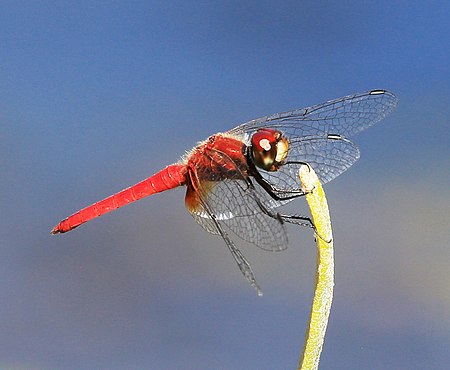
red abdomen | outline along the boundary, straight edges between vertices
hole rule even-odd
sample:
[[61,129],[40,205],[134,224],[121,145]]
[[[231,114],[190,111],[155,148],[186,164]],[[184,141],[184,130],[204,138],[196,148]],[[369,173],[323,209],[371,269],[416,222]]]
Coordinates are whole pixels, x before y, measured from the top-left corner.
[[127,204],[153,194],[175,188],[186,184],[186,165],[182,164],[173,164],[148,178],[105,199],[95,203],[79,211],[60,222],[52,231],[53,234],[67,232],[92,219],[114,210]]

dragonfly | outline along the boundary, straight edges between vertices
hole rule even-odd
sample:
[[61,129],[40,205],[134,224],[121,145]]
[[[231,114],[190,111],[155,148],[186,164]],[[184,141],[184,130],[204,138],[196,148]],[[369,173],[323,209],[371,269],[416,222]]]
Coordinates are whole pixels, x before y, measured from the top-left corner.
[[243,240],[267,251],[280,251],[287,248],[288,243],[286,223],[315,227],[308,217],[282,213],[279,208],[294,199],[306,195],[298,178],[299,167],[306,164],[314,169],[322,184],[329,182],[352,166],[360,157],[360,150],[349,138],[375,124],[393,111],[397,104],[397,97],[387,90],[372,90],[362,93],[354,94],[309,107],[265,116],[239,125],[231,130],[213,135],[201,142],[178,161],[144,180],[85,208],[66,218],[53,228],[52,234],[68,232],[84,223],[130,203],[148,196],[182,186],[186,186],[185,206],[196,222],[208,232],[222,237],[243,275],[256,290],[258,294],[262,294],[250,264],[236,245],[236,241]]

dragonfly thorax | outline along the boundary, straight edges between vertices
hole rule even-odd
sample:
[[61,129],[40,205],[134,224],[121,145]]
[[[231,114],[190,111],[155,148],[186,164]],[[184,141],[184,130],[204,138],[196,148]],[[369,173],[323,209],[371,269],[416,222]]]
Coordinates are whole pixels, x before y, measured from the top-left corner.
[[264,128],[262,128],[253,134],[251,140],[251,152],[253,161],[256,166],[267,171],[277,171],[279,167],[283,164],[287,156],[289,148],[289,141],[284,137],[280,131]]

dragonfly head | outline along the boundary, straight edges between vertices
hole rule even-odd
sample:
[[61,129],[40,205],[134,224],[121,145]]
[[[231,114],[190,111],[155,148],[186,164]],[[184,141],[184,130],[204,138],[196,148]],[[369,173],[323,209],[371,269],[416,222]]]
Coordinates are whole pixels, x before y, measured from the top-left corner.
[[289,144],[288,140],[284,137],[280,131],[264,128],[258,130],[252,135],[251,142],[251,151],[253,160],[255,165],[267,171],[276,171],[284,162],[288,154]]

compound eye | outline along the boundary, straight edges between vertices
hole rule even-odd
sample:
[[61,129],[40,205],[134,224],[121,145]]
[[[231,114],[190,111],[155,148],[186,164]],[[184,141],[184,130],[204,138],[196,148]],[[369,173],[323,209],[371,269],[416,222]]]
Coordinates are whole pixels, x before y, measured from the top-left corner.
[[278,131],[267,129],[261,129],[256,132],[252,137],[251,141],[252,147],[251,145],[253,159],[256,166],[268,171],[275,171],[274,164],[277,154],[277,140],[280,136],[280,133]]

